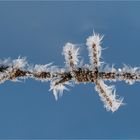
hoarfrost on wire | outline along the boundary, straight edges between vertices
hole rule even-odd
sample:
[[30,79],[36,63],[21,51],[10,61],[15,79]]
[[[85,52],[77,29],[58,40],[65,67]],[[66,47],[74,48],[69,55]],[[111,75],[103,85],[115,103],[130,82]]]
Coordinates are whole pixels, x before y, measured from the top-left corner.
[[19,79],[30,78],[34,78],[35,80],[39,80],[45,82],[50,81],[50,91],[53,91],[53,95],[57,101],[59,97],[63,95],[64,90],[68,90],[68,86],[73,86],[73,84],[84,83],[92,82],[95,83],[95,90],[98,92],[101,99],[102,100],[107,111],[110,111],[115,112],[122,104],[123,106],[123,98],[119,98],[117,94],[116,96],[116,91],[115,86],[109,86],[104,83],[105,80],[114,81],[119,81],[123,80],[127,83],[132,84],[137,81],[140,82],[140,68],[136,67],[132,68],[131,66],[125,65],[121,68],[115,68],[113,64],[111,67],[108,65],[103,65],[103,62],[100,61],[101,57],[102,48],[101,46],[103,37],[98,34],[94,33],[93,35],[88,37],[86,41],[86,45],[88,49],[89,53],[90,64],[82,64],[84,63],[78,59],[80,59],[79,55],[79,51],[80,49],[77,45],[70,43],[69,42],[64,45],[63,50],[63,54],[65,58],[65,62],[66,66],[63,68],[61,68],[57,66],[53,66],[52,63],[51,63],[44,65],[37,64],[35,65],[28,64],[25,57],[21,58],[22,57],[17,57],[19,58],[13,60],[9,58],[4,60],[0,60],[0,83],[2,83],[6,81],[7,80],[18,81]]

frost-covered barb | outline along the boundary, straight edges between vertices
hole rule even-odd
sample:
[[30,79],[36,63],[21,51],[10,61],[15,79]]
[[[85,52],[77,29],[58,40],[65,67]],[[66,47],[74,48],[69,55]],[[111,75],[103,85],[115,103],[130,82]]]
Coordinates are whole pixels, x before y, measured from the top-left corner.
[[66,44],[63,49],[63,53],[61,53],[65,56],[65,60],[66,66],[72,69],[78,65],[79,59],[79,48],[76,48],[76,45],[75,45],[71,43],[66,43]]
[[91,66],[93,67],[93,69],[97,70],[101,64],[100,59],[102,49],[101,46],[101,42],[103,38],[103,36],[98,35],[100,34],[95,34],[93,35],[88,37],[87,40],[86,44],[88,47],[89,54]]
[[63,90],[68,90],[68,86],[72,86],[75,84],[84,83],[88,83],[90,82],[95,84],[95,89],[98,93],[101,99],[102,100],[107,111],[110,111],[115,112],[122,104],[123,106],[123,98],[118,97],[115,87],[112,85],[109,86],[105,84],[105,81],[109,80],[110,81],[124,81],[129,84],[132,84],[136,82],[140,82],[140,69],[139,67],[135,67],[133,68],[129,66],[125,65],[121,68],[115,68],[114,66],[110,67],[107,65],[103,65],[103,62],[99,61],[101,60],[101,53],[102,49],[101,45],[103,37],[98,34],[93,33],[95,34],[93,34],[87,38],[86,43],[89,53],[90,64],[82,64],[81,66],[81,61],[79,56],[79,52],[80,48],[76,45],[71,43],[66,43],[63,49],[63,54],[65,58],[65,66],[64,68],[60,68],[56,66],[54,66],[50,63],[45,65],[35,64],[37,65],[31,65],[27,62],[25,58],[18,57],[18,59],[12,60],[10,59],[0,60],[0,83],[3,83],[8,80],[17,81],[24,79],[30,78],[44,82],[50,82],[50,91],[52,91],[57,101],[58,97],[63,95]]

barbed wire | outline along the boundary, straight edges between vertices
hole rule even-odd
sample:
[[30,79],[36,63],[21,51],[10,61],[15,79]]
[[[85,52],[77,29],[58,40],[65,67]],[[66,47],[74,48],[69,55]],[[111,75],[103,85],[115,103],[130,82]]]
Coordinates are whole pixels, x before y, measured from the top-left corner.
[[71,43],[66,43],[63,49],[63,54],[65,58],[65,67],[63,68],[59,68],[61,67],[54,66],[50,63],[45,65],[30,65],[26,60],[26,58],[22,58],[20,57],[17,59],[12,60],[10,59],[0,60],[0,83],[3,83],[8,80],[15,81],[17,81],[21,79],[25,79],[30,78],[41,81],[46,82],[50,81],[50,90],[52,90],[56,100],[58,99],[58,97],[63,95],[63,91],[68,89],[66,85],[70,85],[82,83],[94,83],[95,85],[95,90],[98,92],[101,99],[102,100],[107,111],[110,111],[115,112],[122,104],[123,106],[123,98],[118,98],[118,95],[116,95],[116,90],[114,85],[109,86],[105,84],[105,81],[109,80],[110,81],[124,81],[129,84],[133,84],[135,82],[139,82],[140,80],[140,69],[139,67],[135,67],[133,68],[129,66],[125,65],[121,68],[117,69],[114,66],[110,67],[107,65],[103,66],[103,62],[100,61],[102,49],[101,44],[103,37],[98,34],[94,33],[92,35],[87,38],[86,43],[89,53],[90,64],[85,64],[81,65],[80,61],[79,52],[80,48],[76,45]]

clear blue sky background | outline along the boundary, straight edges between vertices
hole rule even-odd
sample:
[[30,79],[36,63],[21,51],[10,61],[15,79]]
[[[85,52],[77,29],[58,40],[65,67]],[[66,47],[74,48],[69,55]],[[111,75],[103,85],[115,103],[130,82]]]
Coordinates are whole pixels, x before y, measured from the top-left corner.
[[[64,66],[64,57],[61,55],[63,46],[66,42],[79,43],[79,44],[84,43],[87,37],[92,34],[93,27],[96,32],[106,35],[104,36],[103,43],[103,47],[108,47],[103,52],[104,61],[110,64],[116,64],[116,67],[122,67],[122,63],[129,64],[133,67],[136,66],[140,66],[140,2],[0,2],[0,57],[1,59],[9,57],[16,58],[19,56],[26,56],[29,62],[29,63],[40,64],[45,64],[51,62],[60,66]],[[65,92],[63,97],[56,102],[51,92],[49,92],[49,83],[43,83],[32,80],[27,80],[26,82],[20,83],[14,83],[10,81],[0,85],[0,138],[67,138],[90,138],[94,139],[101,138],[140,138],[140,83],[129,86],[123,82],[112,83],[116,85],[118,95],[124,98],[126,105],[121,107],[118,111],[114,113],[108,112],[103,108],[103,104],[100,100],[97,92],[94,91],[94,84],[83,84],[77,85],[68,92]],[[81,54],[85,59],[85,63],[88,63],[88,53],[85,46],[81,48]]]

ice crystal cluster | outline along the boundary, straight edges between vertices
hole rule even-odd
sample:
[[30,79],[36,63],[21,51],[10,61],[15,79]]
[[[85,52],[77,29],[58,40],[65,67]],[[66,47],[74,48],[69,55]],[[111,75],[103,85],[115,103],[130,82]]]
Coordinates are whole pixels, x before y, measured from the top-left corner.
[[114,66],[110,67],[109,66],[104,64],[100,61],[102,49],[101,45],[103,37],[98,34],[95,33],[93,34],[87,38],[86,43],[87,48],[89,52],[89,54],[90,64],[82,64],[81,66],[81,61],[79,57],[79,52],[80,48],[75,44],[70,43],[66,43],[64,47],[63,48],[63,53],[65,60],[65,66],[64,68],[60,68],[56,66],[54,66],[50,63],[45,65],[30,65],[26,60],[26,58],[20,58],[13,60],[10,59],[0,60],[0,83],[2,83],[6,81],[7,80],[17,81],[21,79],[31,78],[45,82],[51,81],[50,82],[50,91],[52,91],[56,100],[58,99],[58,97],[63,95],[63,91],[68,89],[67,87],[75,84],[84,83],[88,83],[90,82],[95,84],[95,89],[98,93],[101,99],[102,100],[107,111],[110,111],[115,112],[122,104],[123,106],[123,98],[118,97],[115,87],[112,85],[109,86],[105,84],[105,81],[109,80],[110,81],[124,81],[129,84],[132,84],[137,81],[140,81],[140,68],[136,67],[132,68],[132,67],[126,65],[125,64],[123,68],[116,69]]

